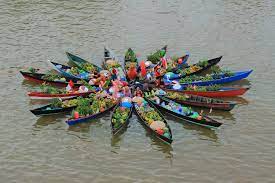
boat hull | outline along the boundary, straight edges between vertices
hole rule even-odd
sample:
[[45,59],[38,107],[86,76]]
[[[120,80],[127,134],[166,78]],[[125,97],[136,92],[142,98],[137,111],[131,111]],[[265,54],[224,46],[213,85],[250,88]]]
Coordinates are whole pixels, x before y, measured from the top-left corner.
[[34,115],[39,116],[49,115],[61,113],[69,112],[73,110],[76,106],[64,108],[57,108],[49,110],[47,110],[47,107],[50,107],[50,105],[46,105],[46,106],[39,108],[31,110],[30,110]]
[[88,116],[76,119],[70,119],[65,122],[70,126],[75,125],[81,123],[88,122],[93,119],[100,117],[98,116],[102,116],[102,115],[107,113],[111,110],[116,106],[116,104],[111,107],[102,112],[101,112]]
[[[131,116],[132,116],[133,109],[133,105],[130,110],[129,114],[125,122],[126,123],[124,123],[117,128],[115,129],[113,126],[112,122],[111,121],[112,133],[114,136],[117,135],[121,134],[124,130],[126,130],[129,124]],[[115,107],[114,112],[118,106],[119,108],[119,104]],[[113,117],[113,114],[112,115]]]
[[[37,73],[33,74],[28,72],[20,71],[20,72],[24,78],[25,79],[29,81],[34,83],[41,84],[45,83],[53,86],[64,87],[65,87],[68,85],[68,81],[70,79],[67,79],[67,81],[54,81],[46,80],[42,79],[42,76],[46,75],[44,74]],[[72,80],[74,81],[74,86],[81,86],[81,84],[76,83],[76,80]]]
[[[79,57],[68,52],[66,52],[66,54],[70,62],[72,63],[77,67],[81,69],[83,69],[81,65],[87,63],[91,64],[98,70],[96,71],[100,71],[103,69],[99,67],[98,66],[87,61]],[[86,72],[88,72],[87,69]]]
[[184,87],[189,85],[206,86],[218,84],[221,84],[228,83],[244,79],[248,77],[253,70],[248,70],[250,71],[236,72],[234,75],[234,76],[224,78],[220,79],[213,80],[209,81],[197,81],[190,83],[184,83],[180,85]]
[[237,88],[231,87],[233,88],[226,88],[226,90],[210,91],[193,91],[179,90],[167,89],[161,88],[164,89],[166,91],[170,91],[175,92],[189,94],[201,96],[206,97],[213,97],[211,98],[219,97],[233,97],[242,95],[248,91],[249,89],[249,87]]
[[[161,106],[162,105],[155,104],[157,103],[150,101],[152,100],[147,99],[148,103],[149,102],[157,108],[161,110],[162,111],[166,112],[166,113],[174,116],[178,118],[183,120],[184,121],[198,125],[206,127],[210,127],[211,128],[216,127],[216,128],[222,125],[222,123],[216,121],[208,117],[205,116],[203,117],[209,119],[209,121],[205,121],[199,120],[192,118],[183,115],[167,109]],[[169,101],[168,99],[167,101]]]
[[[183,76],[179,75],[181,74],[178,75],[174,74],[176,75],[172,78],[169,79],[178,79],[184,77],[193,75],[198,74],[202,72],[207,70],[213,66],[219,63],[222,58],[222,56],[208,60],[209,64],[205,67],[204,67],[197,71],[193,72],[189,74],[187,74]],[[183,68],[183,70],[185,69],[187,68]],[[177,72],[179,71],[174,71]]]
[[50,100],[54,98],[68,99],[80,96],[86,96],[94,92],[90,91],[88,92],[83,93],[79,93],[63,94],[49,94],[41,92],[29,92],[28,95],[31,99],[39,99]]
[[189,101],[186,101],[174,99],[168,98],[176,102],[184,105],[193,106],[197,107],[210,108],[218,110],[222,110],[229,111],[233,109],[236,104],[237,103],[204,103],[192,101],[193,102]]
[[160,115],[167,125],[167,126],[169,129],[171,135],[171,139],[167,138],[166,137],[161,135],[157,133],[147,125],[147,123],[140,115],[137,109],[136,108],[136,104],[134,104],[135,113],[136,113],[139,119],[139,120],[141,123],[149,133],[153,134],[155,137],[159,139],[163,142],[168,143],[166,144],[171,144],[173,140],[172,138],[172,134],[171,130],[166,121],[158,110],[150,103],[149,103]]
[[[78,80],[79,80],[83,79],[87,81],[90,79],[86,78],[81,78],[72,74],[66,72],[65,69],[71,69],[71,67],[69,66],[64,65],[59,63],[51,62],[49,62],[53,65],[53,69],[54,69],[62,75],[67,78]],[[61,65],[61,69],[60,67]]]

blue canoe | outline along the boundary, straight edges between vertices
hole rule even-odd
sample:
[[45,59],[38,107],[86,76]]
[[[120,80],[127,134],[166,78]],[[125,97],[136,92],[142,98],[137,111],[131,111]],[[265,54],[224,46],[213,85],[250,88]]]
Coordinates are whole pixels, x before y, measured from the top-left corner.
[[85,80],[89,80],[89,77],[90,73],[83,71],[84,72],[78,75],[74,75],[65,71],[68,69],[71,69],[72,67],[61,64],[60,63],[50,62],[53,66],[55,70],[65,77],[68,78],[80,80],[84,79]]
[[109,109],[108,107],[105,111],[96,113],[92,115],[87,116],[78,118],[79,119],[69,119],[65,122],[70,126],[81,123],[88,122],[91,120],[96,118],[108,112],[114,108],[117,104],[112,105]]
[[[247,71],[243,71],[235,72],[233,76],[225,77],[224,74],[221,74],[217,76],[221,79],[217,79],[208,81],[196,81],[188,83],[181,83],[181,85],[182,87],[190,85],[205,86],[207,86],[217,84],[221,84],[228,83],[240,80],[245,78],[248,77],[253,70],[249,70]],[[172,81],[175,81],[179,82],[179,79],[175,80],[169,80],[164,78],[164,81],[165,85],[171,85]]]

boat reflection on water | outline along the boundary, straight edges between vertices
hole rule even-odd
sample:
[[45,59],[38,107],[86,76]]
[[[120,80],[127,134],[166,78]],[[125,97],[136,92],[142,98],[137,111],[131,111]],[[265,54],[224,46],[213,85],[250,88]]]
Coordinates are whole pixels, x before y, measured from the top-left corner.
[[234,101],[238,103],[238,105],[248,105],[249,103],[249,101],[242,97],[227,97],[229,98],[225,98],[225,100],[230,101]]
[[[97,123],[95,119],[89,121],[88,122],[76,124],[77,125],[68,126],[67,131],[68,134],[71,135],[75,136],[76,137],[86,141],[92,141],[94,140],[91,135],[92,135],[91,130],[91,128],[96,124],[93,123]],[[98,124],[95,125],[97,125],[101,126],[99,122]]]
[[[29,105],[42,105],[38,107],[40,107],[44,105],[46,105],[50,103],[52,101],[50,100],[34,100],[30,99],[29,101]],[[33,106],[34,109],[36,106]]]
[[170,146],[170,144],[161,142],[160,140],[153,135],[152,135],[147,132],[146,135],[146,136],[150,136],[150,137],[152,141],[151,143],[152,149],[154,149],[158,151],[163,153],[165,156],[165,158],[167,158],[171,160],[170,164],[171,163],[172,164],[173,155],[172,151],[173,153],[173,142]]
[[26,80],[23,80],[21,85],[24,87],[29,87],[27,88],[31,87],[29,88],[34,88],[38,86],[39,86],[39,84],[25,79]]
[[63,114],[51,114],[53,115],[42,116],[38,118],[36,122],[33,126],[35,127],[46,126],[57,123],[57,122],[61,122],[64,121],[66,115],[65,114],[61,115]]
[[[171,125],[171,123],[175,123],[174,122],[182,124],[184,129],[198,132],[199,135],[207,137],[210,140],[216,142],[218,141],[218,137],[216,133],[215,128],[209,128],[202,126],[190,123],[175,117],[171,116],[165,115],[165,118],[170,121],[167,122]],[[184,131],[181,132],[184,133]]]
[[[243,79],[241,80],[235,81],[233,85],[234,86],[239,86],[243,87],[247,86],[251,86],[251,82],[247,79]],[[232,87],[232,84],[231,85]]]

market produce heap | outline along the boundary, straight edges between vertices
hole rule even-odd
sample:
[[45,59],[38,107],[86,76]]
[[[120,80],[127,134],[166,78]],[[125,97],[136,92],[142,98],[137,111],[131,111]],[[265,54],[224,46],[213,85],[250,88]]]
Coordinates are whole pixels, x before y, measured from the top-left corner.
[[[102,68],[77,56],[67,52],[70,66],[54,62],[50,62],[56,72],[49,71],[44,74],[38,72],[39,70],[31,67],[28,71],[20,71],[26,80],[40,84],[40,91],[34,91],[27,93],[32,99],[49,100],[49,104],[30,111],[36,115],[45,115],[54,114],[62,112],[71,112],[70,117],[65,121],[69,125],[75,125],[95,119],[112,110],[111,125],[113,135],[117,135],[123,133],[128,127],[133,110],[145,128],[154,136],[163,142],[171,144],[173,140],[172,131],[169,125],[159,110],[160,110],[177,117],[182,121],[210,128],[216,128],[223,124],[218,122],[204,114],[203,111],[197,111],[189,106],[197,106],[206,108],[210,108],[210,112],[214,109],[227,111],[232,110],[237,103],[214,98],[221,97],[231,97],[243,95],[250,87],[224,87],[223,84],[228,83],[246,78],[253,70],[236,72],[216,66],[223,57],[212,58],[214,59],[204,59],[194,64],[190,65],[186,62],[191,54],[187,53],[182,56],[177,56],[169,57],[167,54],[167,46],[164,47],[148,55],[146,60],[141,60],[131,47],[125,53],[123,62],[109,49],[104,47],[104,57]],[[207,69],[211,73],[204,73]]]

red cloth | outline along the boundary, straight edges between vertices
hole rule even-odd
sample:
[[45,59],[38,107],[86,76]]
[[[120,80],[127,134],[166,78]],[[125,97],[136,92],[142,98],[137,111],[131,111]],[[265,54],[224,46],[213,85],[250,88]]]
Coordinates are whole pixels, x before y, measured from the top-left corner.
[[143,62],[142,60],[140,64],[141,72],[141,76],[144,77],[146,76],[146,68],[144,60]]
[[137,76],[137,72],[136,68],[130,68],[127,73],[127,75],[130,80],[134,80]]
[[158,65],[155,69],[155,76],[157,77],[161,76],[159,69],[160,70],[159,66]]
[[117,72],[115,68],[113,68],[112,71],[113,74],[117,74]]
[[74,86],[74,84],[72,80],[69,81],[69,85],[72,89]]
[[167,69],[167,62],[165,58],[161,58],[162,63],[162,67],[165,69]]

